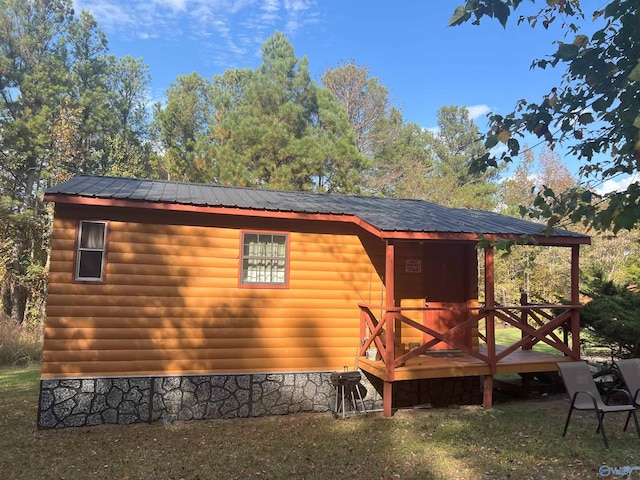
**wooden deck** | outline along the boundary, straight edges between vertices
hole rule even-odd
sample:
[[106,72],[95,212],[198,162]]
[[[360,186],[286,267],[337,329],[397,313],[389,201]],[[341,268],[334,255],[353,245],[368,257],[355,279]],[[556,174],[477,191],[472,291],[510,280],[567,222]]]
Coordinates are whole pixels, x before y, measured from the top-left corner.
[[[492,305],[480,307],[456,306],[421,307],[405,308],[395,307],[383,308],[361,304],[361,336],[364,340],[358,356],[358,368],[383,380],[383,411],[385,416],[392,416],[392,382],[421,379],[478,376],[483,377],[483,406],[490,409],[492,405],[493,377],[498,374],[548,372],[557,371],[557,362],[580,360],[579,327],[579,305],[535,305],[526,303],[520,306],[508,306]],[[440,330],[431,329],[424,316],[431,312],[458,312],[459,322]],[[396,327],[399,323],[406,329],[412,329],[422,334],[422,342],[408,352],[396,339]],[[517,328],[520,332],[520,339],[507,346],[496,344],[496,322]],[[558,354],[543,353],[532,349],[540,341],[556,350]],[[364,356],[371,345],[377,350],[380,360],[371,361]],[[423,312],[423,322],[416,321],[403,314],[408,311]],[[474,330],[478,340],[475,346],[456,333],[466,331],[472,342]],[[449,351],[432,348],[439,344],[449,345]],[[373,311],[381,310],[381,319],[377,318]]]
[[[531,350],[517,350],[512,352],[496,364],[496,371],[492,374],[490,365],[471,355],[460,351],[447,352],[441,351],[425,354],[409,359],[404,366],[394,368],[395,379],[389,379],[388,370],[382,360],[374,361],[369,360],[365,357],[358,357],[358,367],[363,370],[385,381],[396,381],[469,376],[485,376],[494,374],[546,372],[558,371],[555,363],[575,360],[568,356],[543,353]],[[496,354],[504,351],[507,347],[496,345]],[[480,346],[480,353],[486,354],[486,347]]]

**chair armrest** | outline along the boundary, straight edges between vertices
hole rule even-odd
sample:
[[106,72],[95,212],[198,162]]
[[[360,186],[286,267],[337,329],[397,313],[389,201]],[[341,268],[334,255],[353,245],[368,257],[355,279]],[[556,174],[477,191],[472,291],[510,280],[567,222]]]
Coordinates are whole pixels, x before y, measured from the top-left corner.
[[[614,393],[618,392],[624,394],[627,400],[627,404],[633,405],[634,403],[633,399],[630,393],[625,389],[610,389],[608,393],[607,392],[607,397],[604,404],[608,405],[611,394]],[[638,393],[636,391],[636,397]]]

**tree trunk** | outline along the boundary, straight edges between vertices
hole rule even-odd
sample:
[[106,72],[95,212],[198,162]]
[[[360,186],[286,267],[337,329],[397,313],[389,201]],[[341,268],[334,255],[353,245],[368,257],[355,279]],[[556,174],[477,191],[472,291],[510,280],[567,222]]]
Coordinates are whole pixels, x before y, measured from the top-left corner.
[[11,286],[11,308],[10,317],[14,325],[19,325],[23,323],[26,306],[26,298],[25,291],[24,287],[20,285],[14,281]]
[[23,323],[26,304],[25,288],[20,284],[19,279],[20,264],[19,261],[18,247],[14,245],[12,256],[12,260],[7,269],[5,282],[4,301],[5,311],[14,325],[19,325]]

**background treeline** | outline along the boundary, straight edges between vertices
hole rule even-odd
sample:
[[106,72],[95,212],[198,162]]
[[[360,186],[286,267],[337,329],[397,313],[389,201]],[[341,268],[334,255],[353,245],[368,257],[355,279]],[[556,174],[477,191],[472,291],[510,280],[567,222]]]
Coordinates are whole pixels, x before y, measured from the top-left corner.
[[[401,110],[392,105],[387,88],[355,61],[339,63],[317,79],[311,78],[308,58],[296,58],[292,43],[278,31],[263,43],[261,64],[256,68],[232,69],[208,79],[194,73],[177,77],[161,102],[148,106],[149,70],[142,59],[110,55],[107,38],[89,12],[73,13],[71,0],[0,0],[0,270],[1,304],[7,332],[0,337],[15,338],[17,325],[38,332],[44,320],[51,212],[43,200],[43,189],[79,174],[128,176],[319,192],[418,198],[453,207],[486,209],[519,216],[519,206],[532,206],[536,188],[550,185],[556,190],[577,184],[555,152],[543,151],[537,159],[527,150],[519,166],[508,174],[500,167],[473,174],[469,169],[472,159],[485,154],[479,130],[465,107],[443,106],[438,112],[438,129],[431,131],[403,119]],[[520,247],[499,262],[499,302],[514,304],[525,291],[533,302],[555,302],[568,297],[568,259],[554,251],[535,247]],[[592,278],[607,278],[623,284],[635,282],[640,274],[636,232],[611,237],[597,236],[583,260],[583,268]]]

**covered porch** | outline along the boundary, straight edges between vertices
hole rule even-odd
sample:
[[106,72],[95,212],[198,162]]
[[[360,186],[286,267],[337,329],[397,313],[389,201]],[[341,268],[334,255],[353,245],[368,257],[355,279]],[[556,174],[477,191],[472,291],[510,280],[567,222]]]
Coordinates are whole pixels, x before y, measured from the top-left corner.
[[[571,300],[569,305],[529,304],[524,294],[519,305],[507,306],[495,302],[494,285],[494,249],[491,245],[484,248],[484,303],[479,305],[477,292],[468,294],[456,301],[423,301],[421,306],[402,306],[402,295],[395,287],[407,283],[399,278],[404,273],[396,266],[398,241],[388,240],[386,244],[386,260],[385,305],[360,304],[360,336],[362,340],[358,357],[358,368],[382,380],[383,386],[383,412],[385,416],[392,416],[394,382],[422,379],[479,376],[483,379],[483,407],[492,408],[494,376],[498,374],[548,372],[557,371],[556,362],[580,360],[579,287],[579,244],[560,245],[571,249]],[[516,328],[520,333],[520,339],[510,345],[501,345],[496,342],[496,326],[500,324]],[[549,346],[558,354],[542,353],[532,348],[541,342]],[[376,358],[366,355],[369,349],[377,350]]]

